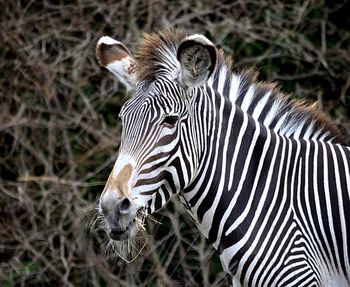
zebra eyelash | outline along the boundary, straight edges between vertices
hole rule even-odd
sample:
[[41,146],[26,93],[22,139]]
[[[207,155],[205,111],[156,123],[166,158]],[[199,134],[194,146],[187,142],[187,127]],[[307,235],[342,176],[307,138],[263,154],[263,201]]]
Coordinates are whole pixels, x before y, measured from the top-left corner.
[[164,124],[169,126],[173,126],[177,123],[179,119],[179,115],[164,115],[163,119],[161,120],[160,124],[164,125]]

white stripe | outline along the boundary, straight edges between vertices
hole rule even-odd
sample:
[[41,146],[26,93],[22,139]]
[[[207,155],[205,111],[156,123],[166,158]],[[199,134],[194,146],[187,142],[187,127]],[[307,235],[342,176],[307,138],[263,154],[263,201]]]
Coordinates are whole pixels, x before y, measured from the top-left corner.
[[[346,194],[348,194],[349,195],[349,199],[344,199],[346,200],[350,200],[350,195],[349,189],[350,185],[350,175],[349,166],[343,147],[339,145],[336,146],[338,147],[342,157],[345,170],[344,173],[345,173],[346,185],[348,188]],[[348,243],[349,242],[346,236],[348,234],[347,231],[348,226],[347,225],[345,221],[344,214],[341,209],[339,209],[340,217],[342,225],[342,230],[345,230],[342,234],[343,238],[343,244],[344,254],[349,254]],[[343,206],[343,199],[341,191],[341,188],[337,186],[340,185],[340,181],[339,174],[340,173],[336,172],[337,190],[340,195],[341,196],[338,195],[339,200],[338,204],[340,205],[338,206]],[[345,256],[345,260],[346,272],[349,277],[350,275],[350,269],[349,256]]]
[[238,96],[238,90],[240,82],[240,77],[234,74],[232,74],[231,82],[230,84],[230,88],[229,97],[232,103],[235,103]]
[[[324,227],[324,223],[322,217],[322,212],[320,207],[320,203],[318,181],[317,183],[318,178],[317,159],[319,151],[319,142],[314,141],[315,145],[314,160],[314,175],[313,173],[314,193],[316,210],[318,221],[321,232],[322,233],[318,235],[323,237],[328,252],[331,256],[331,252],[330,248],[325,232]],[[328,258],[325,253],[324,255],[328,269],[331,270],[332,268]]]
[[[335,232],[333,224],[332,205],[331,204],[330,195],[329,182],[333,180],[329,178],[328,164],[328,160],[332,161],[332,158],[328,159],[327,148],[326,144],[322,142],[321,143],[323,150],[324,172],[324,184],[325,196],[327,208],[326,207],[327,212],[329,228],[331,235],[332,240],[336,258],[335,258],[337,262],[337,266],[341,266],[340,262],[338,246],[337,247],[336,241]],[[326,239],[327,244],[329,240]],[[332,252],[330,254],[333,256]]]
[[270,91],[264,95],[259,101],[256,106],[252,114],[252,117],[257,120],[261,114],[269,98],[271,93],[271,91]]
[[222,96],[224,91],[224,86],[226,78],[227,77],[229,76],[227,70],[226,66],[223,66],[220,71],[219,74],[218,84],[218,88],[217,90]]
[[246,94],[244,95],[243,100],[241,105],[241,109],[246,112],[247,112],[253,98],[254,97],[255,89],[254,85],[251,85],[248,90]]

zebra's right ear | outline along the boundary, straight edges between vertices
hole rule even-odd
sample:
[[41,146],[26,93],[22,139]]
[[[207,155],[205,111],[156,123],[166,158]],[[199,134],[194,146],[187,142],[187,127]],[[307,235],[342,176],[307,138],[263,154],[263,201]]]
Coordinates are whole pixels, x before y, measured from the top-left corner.
[[177,51],[177,58],[180,63],[181,69],[180,68],[179,81],[185,88],[190,88],[202,85],[208,80],[215,68],[217,55],[216,53],[216,49],[213,43],[203,35],[195,34],[187,37],[181,42]]
[[125,85],[128,90],[132,90],[136,87],[137,83],[136,71],[138,66],[136,61],[131,54],[124,44],[111,38],[107,36],[102,36],[99,40],[96,46],[96,57],[98,62],[101,66],[106,68],[119,78],[119,80]]

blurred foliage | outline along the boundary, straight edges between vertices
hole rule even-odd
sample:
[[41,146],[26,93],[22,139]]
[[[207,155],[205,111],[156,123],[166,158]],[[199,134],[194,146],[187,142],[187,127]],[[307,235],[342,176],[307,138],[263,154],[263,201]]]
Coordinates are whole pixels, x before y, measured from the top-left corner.
[[260,72],[260,80],[277,81],[285,92],[308,101],[319,101],[320,109],[329,114],[349,135],[350,99],[349,95],[350,77],[350,19],[348,15],[350,5],[348,1],[284,1],[272,0],[252,1],[166,1],[162,0],[134,1],[78,1],[58,0],[24,1],[1,1],[0,83],[0,286],[228,286],[228,282],[212,249],[186,216],[180,204],[175,200],[155,217],[163,224],[150,224],[149,231],[152,235],[145,253],[130,265],[117,258],[107,258],[102,254],[105,235],[98,231],[88,236],[85,230],[91,211],[96,207],[98,197],[116,158],[121,127],[115,118],[127,96],[123,87],[109,74],[98,67],[94,55],[95,44],[99,37],[106,34],[121,40],[134,51],[142,34],[163,28],[183,27],[190,33],[203,33],[234,58],[234,70],[238,71],[254,65]]

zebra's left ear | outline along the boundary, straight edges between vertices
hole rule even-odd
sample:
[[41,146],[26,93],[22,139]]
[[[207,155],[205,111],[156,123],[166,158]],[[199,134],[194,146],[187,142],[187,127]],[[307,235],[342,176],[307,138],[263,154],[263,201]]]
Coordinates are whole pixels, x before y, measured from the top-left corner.
[[119,78],[119,80],[126,86],[128,90],[132,90],[136,87],[137,83],[136,71],[138,66],[136,61],[127,48],[124,44],[107,36],[102,36],[99,40],[96,46],[96,57],[100,65],[106,68]]
[[190,36],[186,37],[181,43],[177,51],[177,58],[180,63],[181,67],[179,76],[179,80],[180,84],[187,88],[190,88],[202,85],[206,82],[214,70],[215,68],[217,55],[216,54],[216,49],[213,43],[204,36],[202,35],[197,34]]

